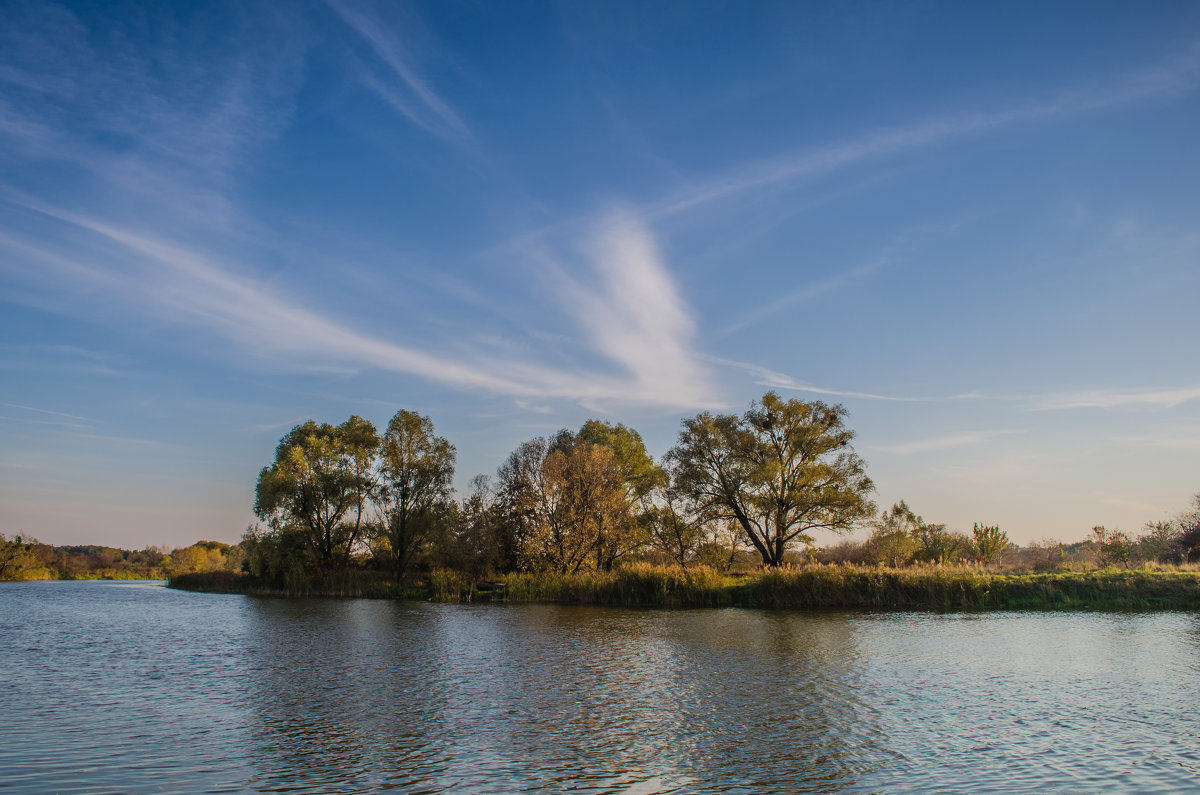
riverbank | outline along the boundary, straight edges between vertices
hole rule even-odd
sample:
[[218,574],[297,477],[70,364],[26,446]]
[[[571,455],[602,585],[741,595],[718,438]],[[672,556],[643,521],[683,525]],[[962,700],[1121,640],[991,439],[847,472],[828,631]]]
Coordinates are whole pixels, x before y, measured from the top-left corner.
[[730,577],[708,569],[633,566],[611,572],[589,572],[571,575],[516,573],[492,582],[473,582],[455,572],[434,571],[423,584],[401,587],[371,571],[329,572],[287,588],[267,587],[245,575],[223,572],[184,575],[170,579],[170,587],[193,591],[286,596],[400,598],[453,602],[545,603],[637,607],[740,607],[782,609],[846,609],[960,611],[1013,610],[1200,610],[1200,571],[1119,570],[1055,573],[995,573],[973,569],[939,568],[894,569],[846,566],[821,566]]

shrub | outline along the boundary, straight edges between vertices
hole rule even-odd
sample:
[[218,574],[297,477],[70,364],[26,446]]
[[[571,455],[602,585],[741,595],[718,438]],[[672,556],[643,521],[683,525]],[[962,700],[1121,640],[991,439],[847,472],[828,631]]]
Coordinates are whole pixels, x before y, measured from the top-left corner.
[[[973,526],[971,544],[975,559],[984,564],[990,563],[998,557],[1009,545],[1009,540],[1006,534],[996,526],[991,526],[975,523]],[[1060,559],[1061,557],[1061,545],[1059,545]]]
[[1108,530],[1102,526],[1095,526],[1093,530],[1093,540],[1095,544],[1099,562],[1104,567],[1118,565],[1128,568],[1133,549],[1133,545],[1127,534],[1116,530]]

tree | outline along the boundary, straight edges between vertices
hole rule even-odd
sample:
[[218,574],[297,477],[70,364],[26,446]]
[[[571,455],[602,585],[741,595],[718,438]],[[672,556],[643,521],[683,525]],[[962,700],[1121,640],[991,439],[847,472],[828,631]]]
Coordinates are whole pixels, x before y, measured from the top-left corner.
[[504,526],[500,519],[499,502],[487,476],[480,474],[471,479],[469,493],[461,499],[453,513],[454,520],[444,541],[439,545],[440,563],[444,567],[462,570],[476,577],[493,574],[504,568],[506,551],[502,531]]
[[382,536],[390,553],[393,570],[398,582],[402,579],[413,557],[445,520],[451,497],[456,458],[455,448],[444,438],[435,435],[432,420],[417,413],[401,409],[393,416],[382,438],[380,449],[380,468],[382,483],[380,491]]
[[1194,560],[1200,556],[1200,492],[1193,497],[1192,506],[1179,515],[1174,521],[1177,534],[1177,542],[1181,558],[1184,562]]
[[659,490],[659,503],[651,505],[647,513],[652,539],[656,547],[668,555],[678,566],[686,566],[689,560],[707,539],[704,532],[708,517],[673,484],[667,483]]
[[[965,536],[948,531],[945,524],[927,522],[920,516],[915,514],[905,501],[901,500],[888,511],[883,512],[876,524],[876,534],[873,538],[876,546],[885,545],[897,550],[908,549],[907,557],[942,564],[950,563],[964,546]],[[891,544],[884,543],[881,537],[894,533],[908,534],[912,542],[910,546],[901,539],[893,539]]]
[[875,512],[868,497],[874,486],[865,473],[865,465],[850,446],[854,433],[844,426],[845,408],[818,402],[786,401],[769,391],[742,416],[702,414],[684,421],[678,444],[668,455],[673,477],[684,492],[714,517],[736,521],[767,567],[781,565],[789,543],[813,543],[808,531],[824,528],[843,533]]
[[627,485],[612,448],[584,441],[567,430],[552,438],[539,438],[523,443],[499,470],[500,488],[509,526],[518,550],[518,563],[522,568],[545,569],[566,573],[588,568],[607,568],[629,548],[629,535],[632,525]]
[[338,556],[347,561],[363,531],[363,508],[374,488],[370,467],[379,443],[374,425],[360,417],[353,416],[339,426],[309,421],[295,427],[280,440],[273,465],[261,469],[256,489],[255,513],[275,532],[294,531],[300,533],[307,548],[322,565],[331,565]]
[[872,535],[866,544],[877,563],[898,567],[910,562],[919,549],[918,543],[919,531],[922,521],[907,505],[902,499],[889,510],[884,510],[873,524]]
[[667,473],[654,463],[637,431],[620,424],[613,424],[593,419],[586,421],[574,437],[574,442],[593,445],[609,450],[624,492],[621,505],[611,504],[613,510],[606,523],[601,523],[602,533],[597,536],[595,548],[596,564],[597,569],[610,570],[618,560],[643,547],[649,542],[654,496],[667,482]]
[[612,451],[615,463],[625,486],[628,499],[631,503],[645,499],[657,488],[664,486],[666,482],[666,473],[661,467],[657,466],[646,450],[643,440],[638,432],[619,423],[615,425],[599,420],[592,419],[585,422],[575,436],[577,440],[607,448]]
[[19,535],[10,539],[6,538],[4,534],[0,534],[0,580],[16,579],[28,565],[28,557],[36,542],[26,539]]
[[1005,532],[1001,531],[998,526],[990,526],[974,523],[972,533],[972,545],[975,556],[978,561],[985,564],[990,563],[1008,547],[1010,542]]
[[498,469],[498,508],[502,556],[508,569],[523,568],[528,562],[529,540],[540,525],[548,520],[549,512],[544,464],[551,447],[551,441],[543,436],[522,443]]
[[1095,526],[1093,530],[1093,541],[1096,547],[1099,560],[1102,566],[1107,566],[1119,564],[1123,567],[1128,567],[1129,562],[1132,551],[1132,542],[1126,533],[1116,530],[1109,530],[1102,526]]

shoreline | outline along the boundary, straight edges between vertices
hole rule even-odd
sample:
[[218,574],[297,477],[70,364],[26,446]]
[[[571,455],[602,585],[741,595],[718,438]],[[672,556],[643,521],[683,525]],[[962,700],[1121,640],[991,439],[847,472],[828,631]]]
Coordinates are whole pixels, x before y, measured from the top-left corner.
[[730,577],[707,569],[636,566],[611,572],[590,572],[571,575],[517,573],[479,584],[455,572],[433,571],[424,585],[399,586],[373,572],[331,572],[285,587],[270,587],[246,575],[227,572],[197,573],[170,578],[167,586],[187,591],[295,598],[379,598],[471,603],[524,603],[671,608],[734,607],[799,610],[860,609],[891,611],[978,612],[1013,610],[1098,610],[1103,611],[1200,610],[1200,571],[1115,570],[1015,574],[939,568],[899,569],[856,567],[815,567]]

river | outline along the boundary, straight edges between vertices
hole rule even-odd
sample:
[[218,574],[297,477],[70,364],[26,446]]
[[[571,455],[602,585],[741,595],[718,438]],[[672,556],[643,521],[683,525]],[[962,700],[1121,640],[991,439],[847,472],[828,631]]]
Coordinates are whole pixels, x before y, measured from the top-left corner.
[[177,592],[152,582],[0,583],[0,790],[6,793],[313,792],[602,792],[1065,791],[1200,790],[1200,618],[1193,614],[1002,613],[965,615],[770,612],[746,610],[647,610],[546,606],[454,605],[361,600],[290,600]]

